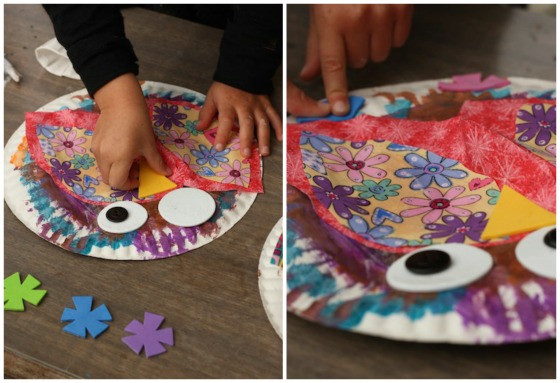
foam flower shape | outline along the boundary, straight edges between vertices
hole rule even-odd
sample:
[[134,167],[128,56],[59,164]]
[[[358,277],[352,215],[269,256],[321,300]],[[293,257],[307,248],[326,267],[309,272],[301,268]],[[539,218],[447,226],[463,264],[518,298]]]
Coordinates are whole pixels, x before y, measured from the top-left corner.
[[539,146],[544,146],[548,144],[552,138],[552,134],[556,135],[556,107],[552,106],[545,112],[544,104],[534,104],[532,107],[532,114],[528,111],[521,109],[517,112],[517,118],[524,122],[518,122],[516,125],[516,133],[522,133],[517,140],[524,142],[531,140],[536,136],[535,143]]
[[332,171],[339,172],[347,171],[347,177],[352,181],[360,183],[363,181],[363,173],[374,178],[380,178],[386,175],[385,171],[374,166],[385,162],[389,160],[389,156],[382,154],[369,158],[373,151],[373,145],[365,145],[353,156],[349,149],[340,145],[336,149],[337,155],[330,153],[319,153],[324,158],[335,161],[337,163],[325,163],[324,166]]
[[180,127],[185,127],[185,124],[180,120],[186,119],[187,115],[183,113],[178,113],[178,105],[168,104],[162,103],[161,106],[154,106],[154,111],[153,115],[154,121],[154,126],[157,127],[163,126],[163,130],[170,130],[173,125]]
[[456,178],[460,179],[464,178],[469,174],[462,170],[452,169],[459,161],[444,158],[432,152],[427,151],[427,157],[425,158],[415,153],[406,154],[405,158],[406,162],[414,168],[403,168],[396,171],[395,175],[402,178],[414,178],[410,185],[410,189],[417,190],[428,188],[434,180],[438,186],[446,188],[452,186],[452,182],[449,178]]
[[399,238],[386,238],[395,231],[392,227],[384,225],[376,226],[370,229],[368,223],[362,218],[355,215],[349,220],[349,224],[352,230],[360,235],[364,238],[368,240],[392,247],[396,247],[401,246],[407,243],[407,241],[403,239]]
[[209,150],[205,145],[201,144],[199,146],[199,150],[191,150],[192,154],[197,158],[196,162],[200,165],[203,165],[207,163],[214,168],[218,166],[219,162],[227,163],[229,158],[225,157],[231,150],[228,148],[221,151],[217,151],[213,145]]
[[169,132],[169,136],[165,139],[165,143],[173,145],[180,149],[184,149],[186,146],[190,149],[194,149],[196,142],[195,140],[189,139],[190,133],[184,131],[180,136],[176,131],[170,130]]
[[300,145],[304,145],[308,143],[316,150],[320,152],[327,153],[332,152],[332,148],[327,144],[340,144],[344,143],[344,140],[327,136],[322,135],[315,133],[307,131],[302,131],[300,138]]
[[402,189],[400,185],[391,185],[391,179],[384,179],[378,183],[372,180],[365,180],[362,185],[354,186],[354,189],[363,192],[358,195],[362,198],[368,199],[372,197],[379,201],[383,201],[387,200],[391,196],[397,196],[399,193],[394,190]]
[[328,209],[332,205],[336,213],[341,217],[346,219],[350,219],[352,215],[350,210],[363,214],[367,214],[367,211],[359,207],[370,205],[370,202],[360,198],[352,197],[348,197],[355,191],[352,187],[340,185],[333,188],[332,183],[327,178],[320,176],[314,176],[313,181],[319,186],[311,186],[318,200]]
[[435,233],[425,234],[420,237],[423,239],[430,239],[448,237],[445,243],[463,243],[467,237],[476,242],[480,242],[480,238],[488,222],[485,212],[478,212],[473,214],[464,221],[459,217],[452,215],[447,215],[442,218],[443,224],[431,224],[424,226],[428,230],[434,231]]
[[37,290],[36,288],[40,286],[41,282],[29,274],[25,279],[23,283],[21,281],[19,272],[17,272],[4,279],[4,310],[9,311],[24,311],[25,309],[24,301],[37,306],[47,293],[47,290]]
[[161,354],[167,351],[163,344],[174,346],[173,332],[173,328],[159,328],[165,319],[165,317],[145,311],[144,316],[144,323],[134,320],[128,324],[125,331],[136,335],[124,336],[121,340],[139,356],[143,348],[147,358]]
[[62,314],[61,319],[62,322],[66,322],[70,321],[71,323],[64,327],[63,331],[86,339],[87,331],[94,339],[106,330],[109,326],[103,321],[112,321],[112,316],[104,303],[93,310],[92,311],[93,301],[93,296],[73,296],[73,301],[76,308],[77,309],[65,308]]
[[399,214],[406,218],[423,214],[422,223],[429,224],[436,222],[442,215],[444,211],[457,216],[464,217],[470,216],[472,211],[459,207],[472,204],[482,199],[480,195],[471,195],[458,198],[465,190],[465,187],[458,186],[450,189],[443,195],[438,189],[432,188],[426,188],[423,192],[427,199],[411,197],[403,198],[402,201],[408,205],[417,206],[416,208],[404,210]]
[[239,160],[235,160],[232,166],[226,163],[221,164],[221,168],[225,171],[216,172],[214,175],[225,178],[220,182],[227,183],[234,183],[240,186],[244,186],[244,184],[248,184],[250,179],[250,168],[241,169],[241,163]]
[[76,130],[71,130],[66,137],[63,132],[56,132],[56,137],[50,140],[54,150],[57,152],[64,151],[68,157],[74,157],[75,153],[85,154],[87,150],[80,145],[86,142],[86,138],[82,137],[76,138],[77,132]]

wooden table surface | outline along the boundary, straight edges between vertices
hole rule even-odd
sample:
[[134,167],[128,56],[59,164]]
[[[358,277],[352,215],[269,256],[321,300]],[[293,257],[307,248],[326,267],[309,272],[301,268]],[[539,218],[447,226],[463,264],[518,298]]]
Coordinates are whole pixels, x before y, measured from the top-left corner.
[[[282,342],[269,323],[259,295],[257,274],[260,252],[268,234],[282,214],[282,146],[273,139],[271,156],[264,160],[264,184],[266,193],[259,196],[247,215],[227,233],[215,241],[190,253],[158,261],[135,262],[101,260],[77,255],[46,242],[26,228],[5,205],[4,276],[18,271],[24,275],[31,274],[41,281],[48,294],[39,307],[27,306],[25,313],[4,312],[5,375],[11,377],[154,378],[280,378],[282,374]],[[206,93],[217,61],[222,31],[144,9],[131,8],[124,11],[127,32],[140,62],[140,79],[169,83]],[[4,5],[4,32],[6,57],[22,75],[21,83],[10,82],[5,88],[4,143],[24,120],[24,112],[32,111],[57,98],[84,87],[80,81],[57,77],[45,71],[35,59],[34,49],[54,36],[51,23],[43,9],[36,5]],[[164,326],[174,327],[175,343],[165,354],[149,359],[136,355],[121,342],[125,326],[133,319],[142,319],[145,310],[166,316]],[[82,339],[63,332],[60,317],[64,307],[72,307],[72,295],[94,295],[96,305],[105,303],[114,317],[109,330],[96,339]],[[281,113],[281,70],[275,78],[276,90],[272,100],[276,108]]]
[[[411,36],[405,47],[394,51],[386,62],[379,64],[369,64],[364,70],[351,70],[349,74],[349,89],[354,89],[447,77],[457,74],[481,71],[485,74],[531,77],[555,81],[556,34],[554,18],[504,6],[424,6],[416,6]],[[287,324],[287,378],[555,378],[556,344],[554,340],[535,343],[497,346],[467,346],[402,342],[330,329],[289,314]],[[288,5],[287,73],[290,78],[317,98],[325,96],[320,80],[307,85],[297,79],[304,61],[307,26],[307,6]]]

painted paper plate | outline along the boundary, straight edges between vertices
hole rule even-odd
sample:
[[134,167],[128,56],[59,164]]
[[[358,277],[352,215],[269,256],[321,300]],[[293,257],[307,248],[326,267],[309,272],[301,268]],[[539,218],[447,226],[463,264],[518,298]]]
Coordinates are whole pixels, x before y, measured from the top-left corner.
[[[368,247],[361,242],[344,234],[319,217],[307,195],[292,185],[287,186],[287,310],[303,318],[327,326],[360,333],[407,341],[456,343],[465,344],[496,344],[535,341],[554,338],[556,331],[556,280],[539,276],[523,266],[517,259],[515,253],[518,242],[512,241],[482,248],[491,255],[493,266],[489,272],[475,282],[463,287],[423,293],[402,292],[388,286],[386,275],[390,266],[405,254],[385,249]],[[358,90],[350,93],[366,98],[361,114],[427,121],[446,120],[458,115],[463,103],[469,100],[516,99],[555,99],[555,83],[523,78],[509,78],[512,85],[480,92],[443,92],[437,88],[437,80]],[[430,241],[415,243],[414,246],[428,246]]]
[[[25,137],[25,122],[12,135],[5,148],[4,176],[5,186],[5,200],[15,216],[31,230],[42,238],[56,245],[75,253],[101,258],[116,260],[148,260],[170,257],[184,253],[202,246],[221,236],[236,224],[247,212],[256,198],[257,193],[235,191],[209,192],[216,202],[217,210],[207,223],[193,227],[180,227],[167,223],[158,212],[158,201],[143,204],[149,215],[148,222],[138,230],[125,234],[109,234],[102,231],[97,224],[97,216],[103,207],[81,201],[58,188],[53,181],[33,160],[29,154]],[[196,105],[203,105],[205,97],[201,94],[184,88],[162,83],[145,81],[142,85],[144,95],[174,100],[188,101]],[[86,90],[82,89],[54,100],[37,111],[50,112],[65,109],[79,109],[91,111],[94,105]]]
[[269,320],[279,337],[283,338],[283,276],[283,237],[282,218],[275,225],[268,236],[262,250],[259,262],[259,288],[262,301]]

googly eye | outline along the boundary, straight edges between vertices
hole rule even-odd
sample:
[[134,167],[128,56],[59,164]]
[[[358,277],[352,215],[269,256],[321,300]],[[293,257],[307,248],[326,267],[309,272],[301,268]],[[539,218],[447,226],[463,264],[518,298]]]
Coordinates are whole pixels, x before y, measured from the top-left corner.
[[97,221],[99,227],[105,232],[117,234],[125,234],[136,230],[143,226],[148,218],[148,213],[144,207],[136,203],[129,201],[120,201],[105,207],[98,216]]
[[426,292],[437,292],[461,287],[476,281],[488,273],[492,267],[493,263],[491,255],[485,251],[477,247],[460,244],[443,244],[425,247],[401,257],[390,266],[386,275],[389,286],[400,291],[421,293]]
[[528,235],[519,242],[516,247],[515,252],[517,260],[527,269],[540,276],[552,279],[556,279],[556,226],[550,226],[538,230]]
[[160,201],[158,207],[159,212],[165,220],[174,225],[184,227],[190,227],[199,225],[205,222],[212,217],[216,209],[216,203],[213,197],[208,193],[199,189],[193,188],[181,188],[173,191],[165,195]]

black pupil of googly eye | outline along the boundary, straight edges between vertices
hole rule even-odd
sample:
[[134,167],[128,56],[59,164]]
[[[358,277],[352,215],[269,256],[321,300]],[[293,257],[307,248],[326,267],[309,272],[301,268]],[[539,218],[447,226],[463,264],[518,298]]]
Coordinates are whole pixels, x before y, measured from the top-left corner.
[[128,216],[128,212],[125,208],[121,207],[113,207],[108,210],[106,214],[108,220],[112,222],[116,222],[116,223],[125,221],[126,220]]
[[554,229],[550,231],[545,235],[544,240],[545,244],[550,247],[555,249],[556,247],[556,229]]
[[426,250],[417,253],[411,256],[406,260],[405,265],[408,270],[415,274],[420,274],[424,275],[438,273],[448,268],[451,262],[449,254],[443,251],[437,250]]

